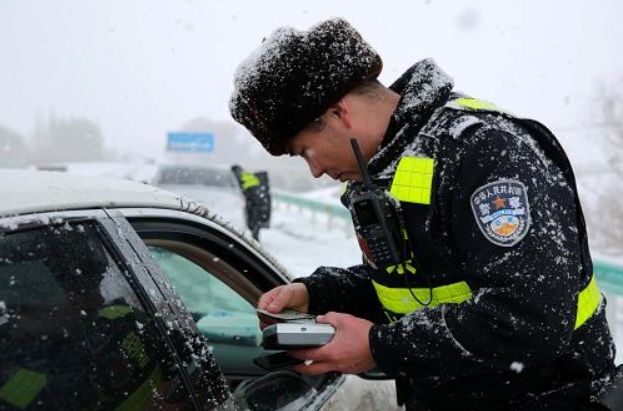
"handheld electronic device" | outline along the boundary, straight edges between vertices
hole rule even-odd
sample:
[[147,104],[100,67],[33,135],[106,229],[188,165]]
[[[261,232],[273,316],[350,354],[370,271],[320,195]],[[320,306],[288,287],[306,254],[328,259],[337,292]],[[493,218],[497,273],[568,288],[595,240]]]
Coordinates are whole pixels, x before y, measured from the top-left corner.
[[365,191],[353,198],[349,207],[353,221],[355,230],[360,247],[370,265],[375,269],[402,263],[405,259],[406,249],[406,240],[403,236],[403,225],[400,212],[400,203],[386,191],[376,186],[371,179],[356,140],[351,138],[351,143],[363,180]]
[[270,371],[290,367],[296,365],[301,364],[305,361],[294,358],[290,356],[287,352],[279,352],[270,354],[258,357],[252,360],[259,367],[265,370]]
[[318,347],[326,344],[331,341],[335,333],[335,329],[330,324],[304,323],[299,323],[289,322],[287,323],[279,323],[266,327],[263,331],[263,340],[262,344],[263,348],[271,350],[285,350]]

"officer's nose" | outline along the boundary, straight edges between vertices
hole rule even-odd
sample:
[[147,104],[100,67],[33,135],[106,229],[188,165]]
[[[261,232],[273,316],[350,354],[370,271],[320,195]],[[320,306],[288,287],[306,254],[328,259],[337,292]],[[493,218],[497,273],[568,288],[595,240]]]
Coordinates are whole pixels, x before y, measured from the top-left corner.
[[324,170],[315,162],[313,158],[309,157],[306,157],[305,159],[310,170],[310,172],[313,176],[314,178],[318,178],[324,174]]

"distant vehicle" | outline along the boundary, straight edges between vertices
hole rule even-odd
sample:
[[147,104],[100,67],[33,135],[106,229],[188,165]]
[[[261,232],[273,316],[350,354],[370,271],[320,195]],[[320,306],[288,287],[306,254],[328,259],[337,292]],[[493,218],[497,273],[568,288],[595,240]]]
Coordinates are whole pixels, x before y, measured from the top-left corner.
[[40,171],[50,171],[63,172],[67,172],[67,166],[64,164],[59,164],[49,163],[47,164],[38,164],[36,165],[36,169]]
[[254,309],[261,294],[272,287],[292,281],[288,273],[240,232],[222,222],[194,202],[155,187],[134,182],[50,172],[0,171],[0,354],[0,410],[109,410],[116,409],[141,410],[164,409],[189,410],[350,410],[395,408],[393,381],[370,381],[333,372],[313,377],[301,375],[290,370],[267,371],[255,365],[254,360],[268,353],[260,345],[261,332]]
[[238,186],[236,179],[229,167],[207,166],[162,165],[158,168],[152,184],[201,202],[224,219],[241,229],[245,227],[245,200]]

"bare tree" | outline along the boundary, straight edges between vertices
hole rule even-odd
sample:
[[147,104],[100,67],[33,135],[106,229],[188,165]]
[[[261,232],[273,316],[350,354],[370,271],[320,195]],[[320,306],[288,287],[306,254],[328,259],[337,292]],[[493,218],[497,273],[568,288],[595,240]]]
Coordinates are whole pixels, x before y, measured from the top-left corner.
[[599,94],[600,106],[600,116],[603,120],[603,141],[607,158],[608,170],[600,175],[599,184],[603,186],[595,191],[597,198],[592,203],[592,208],[585,211],[595,244],[600,251],[608,254],[623,255],[623,79],[619,82],[602,87]]
[[28,149],[24,138],[16,132],[6,127],[0,125],[0,167],[21,167],[27,165],[28,161]]
[[32,156],[34,161],[41,162],[84,161],[89,161],[101,159],[104,153],[104,141],[99,126],[90,120],[81,118],[58,119],[52,114],[45,125],[38,125],[32,140]]
[[607,142],[609,149],[609,155],[608,162],[618,177],[623,177],[623,79],[617,87],[606,89],[604,87],[604,97],[602,103],[603,117],[608,131],[607,136]]

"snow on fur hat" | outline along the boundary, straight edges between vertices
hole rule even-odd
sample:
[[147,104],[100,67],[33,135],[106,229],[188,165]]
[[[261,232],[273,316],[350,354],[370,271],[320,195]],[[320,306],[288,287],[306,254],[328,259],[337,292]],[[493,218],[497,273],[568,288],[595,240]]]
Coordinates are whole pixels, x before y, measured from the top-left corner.
[[336,18],[322,22],[306,31],[300,31],[290,27],[277,28],[238,68],[234,76],[234,89],[230,103],[230,112],[235,120],[245,126],[272,155],[285,154],[285,142],[312,122],[363,80],[376,78],[382,70],[382,60],[375,51],[347,21]]

